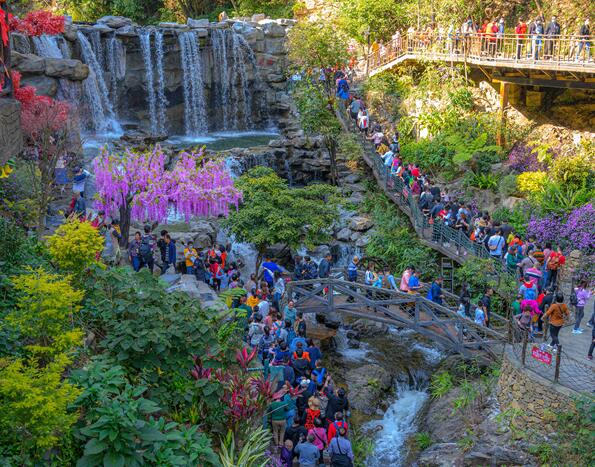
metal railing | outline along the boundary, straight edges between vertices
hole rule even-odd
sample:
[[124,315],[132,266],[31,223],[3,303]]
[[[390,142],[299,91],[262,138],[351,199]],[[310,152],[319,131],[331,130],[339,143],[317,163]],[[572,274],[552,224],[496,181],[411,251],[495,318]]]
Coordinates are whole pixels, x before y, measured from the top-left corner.
[[449,349],[467,356],[474,356],[479,350],[497,358],[507,340],[506,334],[477,324],[472,320],[458,314],[447,306],[441,305],[427,299],[421,294],[410,294],[390,289],[377,288],[357,282],[352,282],[333,277],[328,278],[288,282],[287,295],[294,300],[298,309],[304,313],[319,313],[336,312],[400,327],[409,328],[441,344]]
[[[511,344],[512,352],[522,366],[536,373],[541,377],[579,392],[586,391],[590,393],[595,386],[595,372],[591,364],[577,359],[564,350],[564,345],[559,346],[556,350],[547,345],[547,336],[546,332],[539,336],[527,329],[520,327],[514,318],[511,322],[512,335]],[[547,329],[544,323],[544,330]]]
[[563,35],[551,36],[541,34],[516,36],[516,34],[493,35],[479,34],[415,33],[394,37],[389,44],[380,44],[369,56],[370,69],[374,70],[396,60],[412,58],[464,62],[488,63],[492,65],[515,66],[542,69],[570,69],[595,71],[595,64],[590,59],[594,36]]
[[491,273],[498,276],[506,271],[500,258],[492,257],[486,247],[482,244],[472,241],[463,231],[450,226],[438,219],[432,220],[419,209],[418,197],[414,195],[401,178],[391,173],[390,168],[384,165],[384,161],[367,145],[364,154],[364,160],[372,170],[377,181],[389,197],[410,219],[418,235],[434,248],[460,263],[464,262],[469,257],[475,257],[483,259],[492,259],[493,269]]

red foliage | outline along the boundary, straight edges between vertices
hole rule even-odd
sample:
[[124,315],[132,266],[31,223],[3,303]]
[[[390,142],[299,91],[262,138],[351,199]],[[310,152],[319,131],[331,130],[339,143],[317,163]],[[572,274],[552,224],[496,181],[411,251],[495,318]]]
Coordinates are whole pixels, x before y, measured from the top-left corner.
[[254,348],[251,353],[248,353],[248,349],[244,347],[241,351],[239,349],[236,354],[236,359],[242,370],[246,370],[249,364],[253,359],[256,355],[257,351],[257,347]]
[[27,14],[22,20],[9,14],[9,30],[19,32],[31,36],[39,36],[43,34],[52,35],[63,33],[65,22],[64,16],[54,15],[51,12],[42,10],[38,10]]

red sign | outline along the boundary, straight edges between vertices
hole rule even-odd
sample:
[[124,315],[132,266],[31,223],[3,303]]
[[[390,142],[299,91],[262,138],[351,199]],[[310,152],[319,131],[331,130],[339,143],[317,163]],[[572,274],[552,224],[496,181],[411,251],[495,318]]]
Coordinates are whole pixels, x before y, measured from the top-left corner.
[[549,352],[542,350],[535,346],[531,348],[533,349],[532,350],[531,354],[533,358],[548,365],[551,365],[552,361],[552,354]]

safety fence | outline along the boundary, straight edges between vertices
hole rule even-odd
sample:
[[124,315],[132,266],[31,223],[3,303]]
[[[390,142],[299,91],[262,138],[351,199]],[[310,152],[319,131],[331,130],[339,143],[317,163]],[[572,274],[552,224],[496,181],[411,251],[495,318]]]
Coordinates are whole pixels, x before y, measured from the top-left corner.
[[565,350],[563,345],[553,348],[547,344],[547,332],[542,335],[537,335],[533,332],[520,326],[514,319],[511,323],[512,332],[511,347],[515,356],[524,367],[544,378],[579,392],[591,392],[595,386],[595,369],[593,363],[585,359],[581,361]]
[[529,67],[539,69],[575,69],[581,71],[595,71],[595,65],[590,58],[594,36],[563,35],[549,36],[542,34],[507,34],[499,35],[448,33],[427,33],[409,33],[404,36],[396,34],[390,43],[382,44],[375,48],[369,57],[370,69],[374,70],[401,58],[436,60],[463,62],[489,63],[493,65]]

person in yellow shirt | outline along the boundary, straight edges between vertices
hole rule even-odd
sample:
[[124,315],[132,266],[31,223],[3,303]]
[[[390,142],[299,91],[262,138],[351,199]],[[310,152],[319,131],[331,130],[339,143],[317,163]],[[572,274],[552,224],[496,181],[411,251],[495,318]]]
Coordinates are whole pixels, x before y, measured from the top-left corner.
[[255,289],[253,289],[247,299],[246,304],[252,309],[259,304],[261,300],[258,297]]
[[198,256],[197,250],[193,246],[193,241],[188,242],[184,251],[185,262],[186,268],[186,274],[194,274],[194,263]]

